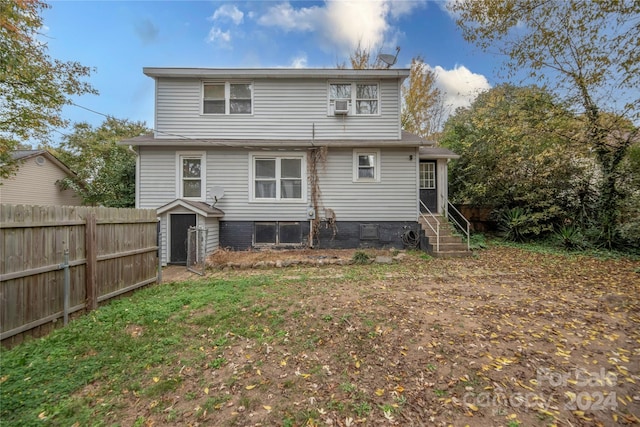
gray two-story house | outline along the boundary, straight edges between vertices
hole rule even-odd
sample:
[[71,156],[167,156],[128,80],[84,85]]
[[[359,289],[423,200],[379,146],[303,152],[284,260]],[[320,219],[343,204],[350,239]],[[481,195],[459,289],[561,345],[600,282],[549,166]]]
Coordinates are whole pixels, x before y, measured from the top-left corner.
[[401,85],[409,75],[409,69],[360,70],[340,69],[246,69],[144,68],[144,73],[155,80],[155,133],[123,141],[137,150],[136,207],[157,209],[160,222],[163,263],[184,262],[186,230],[193,226],[207,229],[207,251],[222,247],[238,250],[261,247],[318,247],[322,248],[401,247],[407,244],[407,238],[422,234],[420,220],[424,213],[443,214],[447,209],[447,161],[456,155],[401,130]]

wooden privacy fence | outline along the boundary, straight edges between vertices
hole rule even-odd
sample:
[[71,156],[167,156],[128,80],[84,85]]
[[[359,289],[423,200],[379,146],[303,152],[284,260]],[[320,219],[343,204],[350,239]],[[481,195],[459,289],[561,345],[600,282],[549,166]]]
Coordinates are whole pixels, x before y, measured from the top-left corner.
[[[53,323],[65,315],[65,308],[71,313],[86,309],[88,311],[95,309],[99,303],[158,280],[157,216],[155,210],[100,208],[68,206],[34,206],[1,204],[0,209],[0,340],[9,345],[21,340],[24,333],[40,336],[52,329]],[[65,272],[64,265],[68,265],[68,296],[65,304]]]

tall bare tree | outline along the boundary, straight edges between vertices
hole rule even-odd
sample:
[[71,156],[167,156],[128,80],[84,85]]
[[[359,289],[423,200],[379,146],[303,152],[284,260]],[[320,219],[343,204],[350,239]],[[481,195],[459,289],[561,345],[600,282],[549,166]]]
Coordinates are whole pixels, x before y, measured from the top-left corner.
[[[611,246],[617,238],[618,213],[622,195],[618,187],[620,166],[632,142],[637,138],[640,113],[640,2],[633,0],[595,0],[587,2],[580,0],[546,1],[539,0],[479,0],[451,2],[448,8],[458,15],[457,22],[466,40],[475,44],[485,51],[498,52],[506,56],[506,68],[512,76],[522,72],[554,89],[584,117],[584,141],[594,153],[602,174],[599,190],[597,223],[601,242]],[[605,120],[604,113],[615,113]]]

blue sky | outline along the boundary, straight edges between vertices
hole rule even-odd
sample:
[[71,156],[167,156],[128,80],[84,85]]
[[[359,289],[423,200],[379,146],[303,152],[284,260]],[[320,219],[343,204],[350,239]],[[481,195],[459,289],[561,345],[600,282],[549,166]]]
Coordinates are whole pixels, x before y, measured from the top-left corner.
[[[48,45],[48,53],[55,59],[79,62],[84,65],[97,68],[89,80],[101,94],[82,96],[74,100],[78,105],[119,118],[146,121],[149,127],[153,127],[153,80],[142,73],[142,67],[201,67],[224,68],[284,67],[327,68],[348,61],[348,55],[358,43],[375,51],[394,53],[396,45],[402,47],[395,67],[408,67],[412,58],[419,55],[437,74],[439,87],[447,93],[446,103],[452,108],[467,104],[477,93],[497,83],[496,73],[500,58],[484,54],[463,40],[453,18],[446,10],[446,1],[397,0],[287,1],[278,0],[233,2],[211,1],[177,1],[50,1],[50,7],[43,14],[42,38]],[[98,126],[105,118],[76,106],[65,107],[64,116],[74,122],[85,121]]]

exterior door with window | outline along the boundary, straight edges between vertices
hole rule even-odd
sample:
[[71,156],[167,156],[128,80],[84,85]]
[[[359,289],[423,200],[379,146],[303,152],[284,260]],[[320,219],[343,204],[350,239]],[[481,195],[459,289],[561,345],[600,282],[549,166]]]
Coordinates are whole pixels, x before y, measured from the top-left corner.
[[170,237],[171,241],[170,254],[170,263],[186,265],[187,257],[187,241],[189,228],[196,226],[196,214],[170,214]]
[[[419,165],[419,169],[420,199],[425,206],[433,213],[437,213],[436,165],[436,161],[421,161]],[[425,212],[425,210],[421,203],[420,208],[420,212]]]

